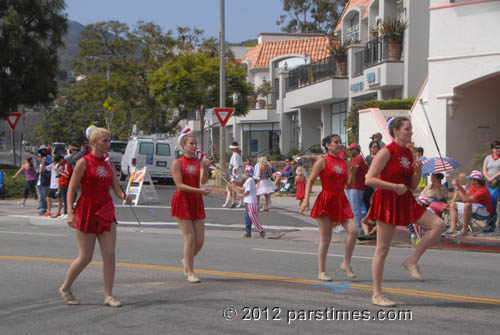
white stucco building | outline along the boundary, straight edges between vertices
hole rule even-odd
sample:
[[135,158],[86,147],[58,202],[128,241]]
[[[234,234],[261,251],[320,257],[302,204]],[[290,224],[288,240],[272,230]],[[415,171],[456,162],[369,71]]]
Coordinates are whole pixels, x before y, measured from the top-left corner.
[[410,113],[415,130],[414,141],[426,147],[427,156],[437,156],[437,150],[431,138],[429,128],[425,120],[424,110],[426,111],[433,128],[442,154],[461,162],[465,171],[480,167],[472,164],[473,158],[492,141],[500,139],[500,36],[500,0],[471,0],[467,1],[431,0],[429,8],[430,18],[430,31],[428,64],[429,72],[428,79],[424,84]]

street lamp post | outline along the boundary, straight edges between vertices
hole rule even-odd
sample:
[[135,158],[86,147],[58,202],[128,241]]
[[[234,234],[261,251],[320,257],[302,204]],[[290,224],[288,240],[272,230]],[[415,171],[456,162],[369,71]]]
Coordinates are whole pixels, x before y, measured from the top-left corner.
[[[220,51],[220,83],[219,108],[225,108],[225,10],[224,5],[225,0],[220,0]],[[221,171],[225,171],[225,148],[224,131],[224,127],[220,123],[220,147],[219,149],[220,159],[219,163]],[[222,180],[218,175],[217,185],[222,185]]]

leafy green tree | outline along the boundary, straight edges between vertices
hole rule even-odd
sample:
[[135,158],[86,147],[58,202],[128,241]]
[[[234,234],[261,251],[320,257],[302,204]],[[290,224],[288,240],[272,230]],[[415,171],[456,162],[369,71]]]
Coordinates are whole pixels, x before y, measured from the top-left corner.
[[[167,126],[168,130],[174,129],[180,121],[186,118],[189,112],[198,111],[200,115],[200,120],[203,124],[205,108],[211,108],[219,105],[219,58],[211,57],[209,52],[200,52],[192,54],[182,54],[168,62],[150,76],[150,89],[160,103],[178,112]],[[235,108],[235,115],[239,116],[247,114],[248,96],[253,94],[253,88],[246,80],[246,74],[243,68],[236,62],[228,60],[226,64],[226,106]],[[232,96],[238,96],[235,101]]]
[[46,0],[42,1],[22,0],[1,0],[0,5],[0,115],[5,117],[7,113],[15,110],[19,104],[42,104],[52,102],[56,95],[57,85],[55,80],[57,73],[57,48],[62,46],[62,37],[67,31],[67,17],[62,13],[65,8],[65,0]]
[[280,16],[279,20],[276,21],[277,25],[282,25],[282,31],[292,33],[314,33],[321,32],[326,34],[333,35],[335,24],[339,18],[342,10],[346,4],[348,0],[282,0],[283,10],[287,13]]

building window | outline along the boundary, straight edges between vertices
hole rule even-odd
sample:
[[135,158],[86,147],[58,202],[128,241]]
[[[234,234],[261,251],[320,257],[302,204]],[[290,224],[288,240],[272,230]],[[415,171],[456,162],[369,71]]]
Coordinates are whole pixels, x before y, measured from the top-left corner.
[[279,149],[279,138],[280,134],[279,123],[255,123],[253,124],[243,124],[243,142],[242,146],[244,155],[254,155],[259,154],[264,155],[268,155]]
[[332,111],[331,109],[332,117],[332,134],[336,134],[340,136],[343,143],[346,144],[347,142],[346,126],[347,112],[347,100],[342,102],[332,104]]
[[349,21],[348,26],[349,24],[349,26],[345,28],[345,32],[344,43],[352,41],[359,41],[360,39],[359,15],[357,12]]
[[299,140],[300,132],[299,119],[298,112],[295,112],[291,114],[291,124],[292,128],[291,135],[291,144],[290,148],[294,149],[298,149],[299,147]]

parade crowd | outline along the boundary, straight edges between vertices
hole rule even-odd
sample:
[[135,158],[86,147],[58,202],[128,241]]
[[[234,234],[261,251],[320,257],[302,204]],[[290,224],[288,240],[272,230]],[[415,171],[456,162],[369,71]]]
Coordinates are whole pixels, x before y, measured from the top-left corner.
[[[382,294],[382,280],[385,262],[397,226],[407,226],[412,236],[418,235],[413,254],[401,264],[414,279],[423,280],[418,264],[420,258],[427,249],[437,242],[442,234],[453,234],[458,237],[467,234],[469,223],[474,216],[491,217],[495,212],[500,176],[500,141],[491,143],[492,154],[485,158],[482,171],[472,171],[469,176],[470,186],[466,188],[464,175],[452,180],[453,194],[448,200],[448,188],[441,184],[444,174],[433,172],[427,185],[427,175],[422,173],[422,166],[426,159],[421,148],[416,148],[412,141],[412,124],[405,116],[388,119],[387,126],[393,142],[384,144],[380,133],[373,134],[369,147],[369,156],[363,157],[359,144],[353,143],[347,147],[349,154],[347,159],[340,136],[333,134],[325,137],[321,144],[326,153],[315,161],[308,175],[301,159],[287,158],[285,168],[276,172],[266,157],[260,157],[255,165],[244,165],[238,143],[234,141],[229,148],[233,151],[227,171],[216,170],[227,183],[228,196],[224,205],[232,208],[244,204],[245,239],[252,236],[252,224],[263,239],[267,234],[259,218],[261,197],[264,211],[270,211],[272,194],[294,190],[298,201],[298,212],[303,213],[310,208],[311,189],[319,176],[322,188],[310,211],[310,216],[317,220],[319,231],[318,264],[318,280],[332,281],[326,269],[326,259],[331,241],[333,229],[347,232],[344,255],[340,268],[349,278],[356,278],[351,262],[357,239],[376,239],[376,245],[372,265],[373,293],[371,302],[376,306],[391,307],[397,304]],[[50,155],[45,148],[38,149],[37,164],[29,156],[13,178],[24,172],[26,185],[22,207],[30,193],[39,200],[38,207],[40,215],[66,219],[69,226],[74,228],[80,252],[69,268],[59,292],[65,303],[73,305],[81,304],[71,292],[72,284],[92,259],[95,243],[99,241],[104,267],[104,304],[117,308],[122,305],[112,294],[115,273],[116,217],[110,190],[119,198],[130,204],[131,199],[120,186],[113,165],[107,158],[111,136],[107,129],[91,127],[87,131],[88,140],[82,147],[70,146],[68,155]],[[198,150],[196,135],[187,127],[177,139],[184,155],[172,162],[171,171],[177,189],[172,199],[171,215],[176,218],[184,239],[183,257],[181,261],[188,283],[197,283],[201,281],[194,271],[195,256],[203,249],[205,230],[205,211],[203,196],[210,194],[210,188],[202,186],[207,183],[212,162]],[[51,214],[51,199],[56,199],[58,204],[55,214]],[[446,212],[451,222],[448,230],[442,218]],[[81,194],[73,207],[78,188]],[[463,227],[458,231],[460,217]],[[490,228],[496,229],[494,221]]]

